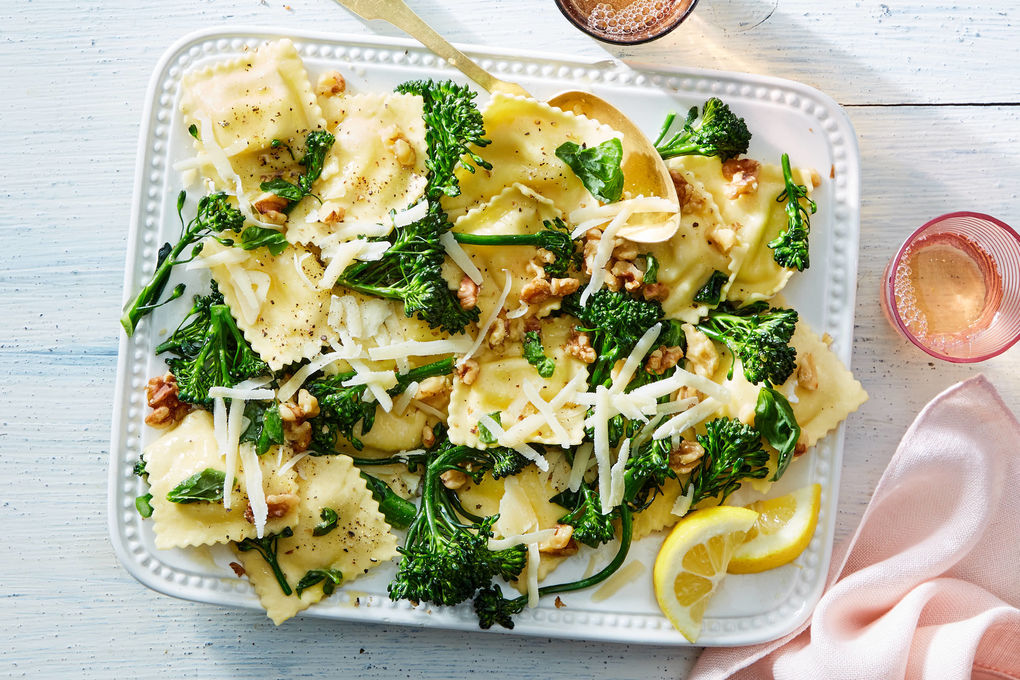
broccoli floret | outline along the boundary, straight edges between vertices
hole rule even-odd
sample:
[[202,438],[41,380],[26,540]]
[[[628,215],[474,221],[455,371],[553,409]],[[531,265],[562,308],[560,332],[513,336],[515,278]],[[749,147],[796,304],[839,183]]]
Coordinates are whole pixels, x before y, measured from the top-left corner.
[[441,605],[453,605],[473,597],[478,590],[488,588],[494,578],[517,579],[524,566],[527,552],[523,544],[496,551],[488,550],[488,540],[492,535],[491,526],[499,516],[462,520],[464,513],[454,493],[443,485],[441,475],[449,470],[458,471],[478,479],[477,466],[495,468],[495,460],[487,451],[452,445],[442,432],[444,439],[428,451],[422,479],[422,499],[417,514],[409,526],[404,546],[398,549],[402,556],[396,576],[389,586],[390,599],[404,599]]
[[627,460],[624,478],[625,482],[624,501],[628,503],[636,510],[641,510],[648,506],[654,498],[657,491],[669,478],[676,478],[676,473],[669,467],[669,457],[672,447],[669,439],[650,441],[641,446],[638,452]]
[[690,109],[681,129],[665,142],[666,137],[676,117],[676,113],[669,113],[654,144],[663,159],[686,155],[718,156],[724,161],[747,152],[751,135],[743,119],[735,115],[726,104],[716,98],[712,98],[705,102],[700,123],[694,126],[699,111],[696,106]]
[[175,332],[165,341],[156,347],[155,354],[171,353],[167,363],[178,384],[179,400],[205,407],[210,407],[209,388],[216,386],[230,387],[246,379],[270,373],[268,366],[252,349],[237,326],[214,283],[209,296],[195,296],[193,307]]
[[474,102],[476,93],[466,86],[458,85],[451,81],[440,82],[428,80],[405,82],[396,88],[396,92],[421,96],[423,100],[423,118],[426,125],[426,141],[428,153],[425,163],[428,173],[428,182],[425,194],[430,203],[435,203],[443,196],[455,196],[460,194],[459,182],[455,174],[457,166],[473,173],[476,166],[490,170],[492,166],[469,147],[482,148],[492,141],[485,138],[484,123],[482,116]]
[[[166,243],[159,249],[155,270],[151,280],[125,308],[121,323],[128,335],[132,335],[139,321],[157,307],[181,296],[184,290],[184,284],[177,285],[167,300],[159,302],[172,270],[176,265],[188,262],[201,252],[202,245],[198,242],[207,235],[226,231],[241,232],[244,218],[240,211],[230,205],[228,196],[222,192],[207,195],[200,200],[195,218],[185,225],[182,214],[186,194],[183,190],[178,196],[177,211],[183,228],[177,244]],[[190,258],[180,259],[183,251],[194,245]],[[226,245],[232,245],[232,241],[227,240]]]
[[[732,354],[741,361],[746,379],[754,385],[766,380],[774,384],[784,384],[796,367],[796,350],[789,343],[795,330],[799,315],[794,309],[770,308],[764,301],[737,309],[727,304],[709,312],[708,316],[699,323],[697,328],[714,340],[726,345]],[[731,365],[730,378],[733,369]]]
[[563,298],[561,310],[576,316],[580,320],[579,329],[591,334],[591,344],[599,357],[591,367],[590,382],[591,386],[606,385],[611,381],[610,371],[617,361],[627,356],[644,333],[663,317],[662,306],[656,301],[639,300],[622,291],[611,291],[607,289],[601,289],[591,295],[585,306],[581,306],[579,292]]
[[554,496],[550,501],[573,509],[561,518],[557,522],[574,527],[572,538],[593,548],[614,539],[615,533],[612,521],[616,513],[602,513],[599,493],[583,481],[577,493],[567,491]]
[[809,198],[806,186],[797,184],[793,179],[788,155],[783,153],[781,161],[785,184],[785,190],[777,197],[776,202],[785,203],[785,210],[787,217],[787,229],[767,244],[773,251],[773,257],[776,263],[783,267],[803,271],[809,267],[809,248],[810,216],[817,211],[817,204]]
[[390,236],[391,244],[380,260],[356,263],[347,268],[339,278],[337,284],[372,296],[402,300],[406,317],[418,316],[432,327],[451,333],[462,333],[468,324],[478,320],[479,312],[477,307],[470,310],[463,309],[454,292],[450,290],[442,274],[445,252],[439,240],[440,235],[449,229],[448,219],[436,203],[423,218],[403,227],[396,228]]
[[498,624],[508,629],[514,629],[513,617],[523,611],[528,599],[520,597],[510,600],[505,598],[499,585],[494,583],[491,587],[480,590],[475,597],[473,604],[475,612],[479,621],[479,627],[483,629],[490,629],[494,624]]
[[721,418],[705,423],[706,434],[697,435],[697,440],[705,450],[700,465],[693,471],[689,481],[694,487],[692,506],[707,498],[717,498],[721,504],[738,487],[743,479],[762,479],[769,475],[769,454],[762,448],[761,435],[756,429],[735,419]]
[[[346,372],[330,376],[322,376],[307,383],[305,389],[318,400],[320,414],[309,420],[312,428],[312,454],[317,455],[330,455],[334,453],[338,437],[344,438],[359,452],[364,446],[354,432],[360,422],[362,435],[369,432],[374,424],[377,403],[364,401],[365,385],[346,386],[342,384],[354,377],[356,372]],[[433,376],[446,375],[452,372],[455,361],[451,358],[418,367],[397,376],[397,384],[387,392],[392,396],[399,394],[412,382],[421,381]]]
[[571,239],[569,231],[563,221],[558,217],[551,221],[544,221],[545,229],[532,234],[483,234],[453,233],[457,243],[480,246],[531,246],[549,251],[554,257],[553,261],[543,265],[545,273],[553,277],[565,277],[570,268],[579,268],[581,263],[580,252],[575,241]]
[[[323,168],[325,155],[335,142],[335,136],[323,130],[315,130],[308,134],[305,141],[305,151],[302,158],[298,163],[306,169],[297,179],[297,183],[293,183],[281,178],[276,178],[260,183],[260,190],[271,192],[289,201],[282,211],[288,214],[305,196],[315,196],[312,192],[313,183],[320,177]],[[275,147],[283,144],[275,144],[280,140],[273,140]]]
[[497,446],[485,449],[485,453],[491,462],[479,469],[486,469],[494,479],[500,479],[518,474],[532,462],[514,449],[506,447]]

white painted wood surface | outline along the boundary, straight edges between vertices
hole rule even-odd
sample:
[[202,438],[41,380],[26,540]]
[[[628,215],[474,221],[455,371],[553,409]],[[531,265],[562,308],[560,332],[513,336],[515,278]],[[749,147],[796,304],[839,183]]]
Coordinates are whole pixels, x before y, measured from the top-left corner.
[[[244,24],[398,35],[383,24],[366,26],[327,0],[180,0],[174,4],[149,0],[5,2],[0,7],[0,194],[0,386],[0,520],[7,548],[0,554],[0,674],[15,677],[176,677],[445,678],[466,676],[632,678],[683,677],[697,650],[575,642],[299,620],[278,629],[258,614],[172,600],[140,587],[116,562],[107,537],[105,511],[108,441],[123,262],[136,139],[145,86],[159,54],[179,36],[198,28]],[[846,104],[860,140],[863,162],[862,234],[853,368],[873,397],[849,422],[840,502],[839,537],[852,531],[901,435],[923,403],[951,383],[984,370],[1014,408],[1020,405],[1020,348],[975,368],[937,363],[893,334],[876,303],[880,274],[887,260],[912,228],[947,210],[978,209],[1020,226],[1020,79],[1020,11],[1011,0],[971,3],[908,1],[702,0],[691,22],[663,40],[644,46],[608,50],[569,27],[549,0],[411,0],[411,4],[448,38],[469,43],[661,64],[686,64],[772,74],[807,82]]]

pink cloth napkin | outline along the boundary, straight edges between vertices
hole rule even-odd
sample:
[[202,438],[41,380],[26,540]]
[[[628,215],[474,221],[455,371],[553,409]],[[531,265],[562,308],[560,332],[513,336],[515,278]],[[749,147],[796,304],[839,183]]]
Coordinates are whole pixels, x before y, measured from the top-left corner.
[[[900,442],[852,539],[834,552],[826,590],[809,621],[793,633],[777,641],[749,647],[705,650],[689,677],[695,680],[768,678],[813,680],[921,678],[928,680],[1020,678],[1020,498],[1020,425],[989,382],[981,375],[949,388],[926,406]],[[854,452],[848,452],[846,464],[853,464]]]

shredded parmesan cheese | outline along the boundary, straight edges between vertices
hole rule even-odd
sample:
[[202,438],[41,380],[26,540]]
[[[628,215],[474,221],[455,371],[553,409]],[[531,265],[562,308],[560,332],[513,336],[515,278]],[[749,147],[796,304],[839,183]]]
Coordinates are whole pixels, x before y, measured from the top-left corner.
[[457,266],[477,285],[481,285],[483,280],[481,272],[473,262],[468,254],[456,240],[452,233],[448,232],[444,232],[439,239],[446,252]]
[[532,608],[538,605],[539,596],[538,575],[540,563],[540,553],[538,543],[530,543],[528,546],[527,582],[528,598],[528,607]]
[[302,280],[305,286],[314,291],[316,287],[308,277],[304,270],[303,263],[305,259],[311,256],[311,253],[306,251],[304,254],[299,257],[298,253],[295,249],[292,254],[294,262],[295,271]]
[[490,551],[495,551],[508,549],[521,544],[528,545],[541,543],[550,539],[555,535],[555,529],[551,528],[523,534],[519,534],[500,539],[489,538],[487,546]]
[[238,399],[231,402],[226,423],[225,453],[226,463],[223,504],[225,509],[230,509],[233,486],[233,482],[236,472],[238,457],[238,451],[240,436],[243,430],[242,423],[245,404],[243,400]]
[[247,493],[258,538],[263,538],[268,515],[268,507],[263,482],[261,466],[253,445],[246,444],[240,447],[240,455],[244,472]]
[[609,394],[607,388],[603,385],[597,385],[593,416],[594,442],[594,449],[598,470],[598,485],[600,490],[601,512],[605,514],[611,511],[613,506],[609,504],[609,491],[611,487],[610,474],[610,457],[608,437],[609,403]]
[[686,492],[677,498],[671,510],[671,514],[680,517],[685,516],[689,511],[692,504],[694,489],[694,484],[689,483]]
[[544,472],[549,470],[549,464],[545,457],[533,448],[524,443],[514,442],[509,441],[506,432],[490,415],[484,415],[479,421],[489,432],[497,437],[497,442],[502,446],[506,446],[513,449],[526,458],[535,462],[537,467]]
[[384,360],[410,356],[421,357],[445,354],[460,353],[470,348],[471,339],[466,337],[427,341],[407,341],[391,344],[384,347],[368,348],[368,355],[373,360]]
[[610,474],[610,485],[608,494],[610,499],[610,507],[615,507],[621,504],[623,500],[624,490],[624,475],[626,464],[630,455],[631,443],[631,439],[625,439],[622,444],[618,452],[616,463],[611,467]]
[[556,413],[549,403],[542,398],[538,388],[529,380],[524,380],[522,386],[524,393],[530,402],[538,411],[549,425],[557,437],[562,448],[568,448],[571,444],[569,435]]
[[[307,451],[294,456],[281,466],[280,465],[277,471],[277,475],[281,476],[292,468],[302,459],[309,455]],[[282,452],[282,447],[280,449]]]
[[193,259],[185,265],[185,270],[194,270],[206,268],[210,268],[215,266],[237,264],[246,260],[248,256],[246,252],[238,248],[230,248],[208,255],[202,253],[197,257]]
[[444,422],[448,418],[447,414],[417,399],[411,399],[410,404],[419,410],[427,414],[435,417]]
[[623,226],[633,212],[627,209],[622,209],[605,228],[599,241],[592,265],[591,277],[580,297],[580,305],[585,305],[592,294],[600,289],[604,284],[606,272],[605,268],[609,261],[615,246],[616,234]]
[[307,378],[327,365],[339,360],[348,360],[353,358],[352,353],[347,351],[334,351],[317,357],[301,368],[284,384],[277,390],[277,399],[281,402],[288,401],[302,386]]
[[712,415],[720,406],[720,402],[710,397],[699,404],[665,422],[654,431],[653,438],[657,440],[680,434],[688,429],[697,425]]
[[578,491],[589,466],[593,449],[593,444],[588,441],[577,448],[575,452],[571,470],[568,480],[568,489],[573,492]]
[[397,398],[393,403],[392,412],[398,415],[402,415],[406,410],[417,391],[419,386],[419,381],[412,381],[407,387]]
[[246,400],[269,400],[274,398],[276,393],[271,389],[241,389],[237,387],[230,388],[219,386],[214,386],[209,389],[209,396],[215,398]]
[[503,290],[497,302],[487,315],[485,321],[480,329],[476,339],[468,352],[463,355],[457,362],[457,366],[461,366],[477,351],[488,334],[489,330],[502,310],[511,289],[512,283],[510,271],[504,269],[505,278],[505,282]]

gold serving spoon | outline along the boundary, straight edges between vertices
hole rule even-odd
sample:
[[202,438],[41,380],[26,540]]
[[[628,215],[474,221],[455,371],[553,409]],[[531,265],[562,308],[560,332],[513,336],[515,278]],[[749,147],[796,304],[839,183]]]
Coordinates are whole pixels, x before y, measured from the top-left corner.
[[[648,138],[629,118],[604,99],[583,91],[567,91],[548,100],[549,104],[562,110],[582,115],[609,126],[623,134],[622,140],[624,155],[621,164],[624,174],[626,190],[632,195],[659,196],[677,202],[677,193],[666,166]],[[519,84],[498,79],[452,45],[425,22],[402,0],[335,0],[340,4],[365,20],[381,19],[388,22],[407,33],[468,77],[488,92],[529,97],[533,97]],[[636,242],[659,242],[669,239],[679,226],[679,215],[670,217],[645,214],[636,216],[618,234]]]

